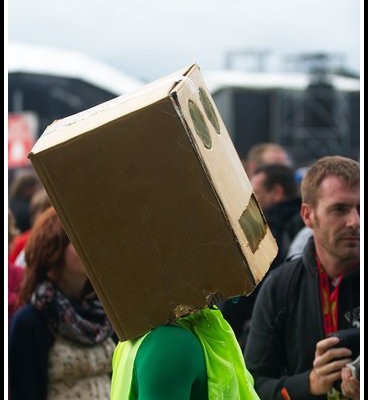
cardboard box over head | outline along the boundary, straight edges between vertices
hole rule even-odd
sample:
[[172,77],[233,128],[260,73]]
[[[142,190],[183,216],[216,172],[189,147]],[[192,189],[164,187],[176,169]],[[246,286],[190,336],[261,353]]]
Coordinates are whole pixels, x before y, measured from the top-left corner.
[[90,280],[120,340],[134,338],[189,311],[207,306],[217,296],[228,298],[251,293],[264,276],[277,252],[277,246],[255,197],[241,162],[197,65],[193,65],[153,82],[130,94],[121,96],[75,115],[56,121],[48,127],[35,144],[29,156],[72,242],[84,265]]

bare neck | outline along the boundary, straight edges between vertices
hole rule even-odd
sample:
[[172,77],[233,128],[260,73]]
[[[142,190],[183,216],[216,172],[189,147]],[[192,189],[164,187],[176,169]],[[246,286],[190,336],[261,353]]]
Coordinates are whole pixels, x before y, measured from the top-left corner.
[[325,271],[330,278],[334,278],[341,274],[347,273],[355,268],[359,263],[359,259],[355,258],[351,259],[343,259],[335,257],[333,254],[327,252],[321,247],[316,244],[316,250],[317,256],[323,267]]

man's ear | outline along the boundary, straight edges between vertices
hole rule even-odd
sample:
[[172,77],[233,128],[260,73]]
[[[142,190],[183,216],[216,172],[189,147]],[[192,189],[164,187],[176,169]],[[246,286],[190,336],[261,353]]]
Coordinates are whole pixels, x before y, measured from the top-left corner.
[[312,229],[313,229],[313,211],[312,207],[308,204],[306,203],[302,203],[301,207],[300,214],[306,226]]

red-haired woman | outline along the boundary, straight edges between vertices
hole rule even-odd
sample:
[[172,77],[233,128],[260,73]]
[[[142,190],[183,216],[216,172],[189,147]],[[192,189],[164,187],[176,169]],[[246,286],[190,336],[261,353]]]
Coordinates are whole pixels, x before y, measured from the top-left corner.
[[14,315],[11,323],[9,335],[9,390],[12,400],[99,399],[109,399],[112,354],[115,348],[112,327],[88,279],[80,259],[68,237],[54,208],[50,207],[38,219],[34,226],[26,247],[26,265],[24,281],[18,297],[22,306]]

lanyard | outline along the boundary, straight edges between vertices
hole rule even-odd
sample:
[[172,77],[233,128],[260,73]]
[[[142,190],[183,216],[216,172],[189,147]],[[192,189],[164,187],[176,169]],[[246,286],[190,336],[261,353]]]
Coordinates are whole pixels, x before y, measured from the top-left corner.
[[324,330],[326,335],[327,335],[338,330],[338,297],[340,284],[344,275],[341,274],[335,278],[332,282],[332,291],[330,288],[330,280],[327,274],[319,260],[317,259],[317,264],[319,275],[319,280],[321,303],[323,318]]

